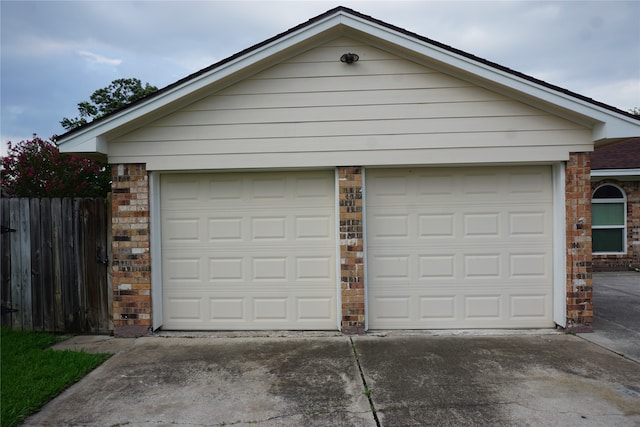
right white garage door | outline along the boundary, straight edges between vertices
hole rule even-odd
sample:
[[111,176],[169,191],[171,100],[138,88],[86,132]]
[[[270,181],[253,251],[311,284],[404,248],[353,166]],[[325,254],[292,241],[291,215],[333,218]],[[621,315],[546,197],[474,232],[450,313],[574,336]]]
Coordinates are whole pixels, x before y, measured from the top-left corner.
[[547,166],[523,167],[366,169],[367,271],[369,329],[516,328],[553,326],[552,313],[552,227],[553,217],[551,168]]

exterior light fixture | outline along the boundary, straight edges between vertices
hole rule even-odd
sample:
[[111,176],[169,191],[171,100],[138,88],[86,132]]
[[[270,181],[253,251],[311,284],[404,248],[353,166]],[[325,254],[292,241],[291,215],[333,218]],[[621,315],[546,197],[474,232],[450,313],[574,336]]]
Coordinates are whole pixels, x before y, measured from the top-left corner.
[[355,63],[359,60],[359,56],[357,54],[353,53],[345,53],[340,57],[340,61],[344,63],[351,64]]

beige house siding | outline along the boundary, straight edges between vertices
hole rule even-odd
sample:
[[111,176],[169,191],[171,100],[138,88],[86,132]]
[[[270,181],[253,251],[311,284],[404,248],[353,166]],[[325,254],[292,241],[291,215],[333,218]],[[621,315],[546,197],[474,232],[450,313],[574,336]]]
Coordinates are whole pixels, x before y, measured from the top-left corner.
[[[567,160],[570,152],[592,150],[590,129],[425,66],[391,54],[381,49],[346,38],[340,38],[291,58],[225,88],[213,88],[209,95],[190,105],[109,142],[110,163],[146,162],[148,170],[225,169],[231,168],[325,166],[340,164],[378,165],[519,162],[543,162]],[[349,65],[339,62],[340,56],[349,50],[361,56],[359,62]]]

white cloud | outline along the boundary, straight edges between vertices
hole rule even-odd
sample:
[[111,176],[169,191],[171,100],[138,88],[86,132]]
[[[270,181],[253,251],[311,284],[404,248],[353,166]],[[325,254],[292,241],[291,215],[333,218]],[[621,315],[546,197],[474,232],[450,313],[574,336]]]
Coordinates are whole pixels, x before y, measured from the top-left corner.
[[83,50],[77,50],[77,54],[86,58],[92,64],[102,64],[114,66],[118,66],[122,63],[122,59],[112,58],[108,58],[102,55],[97,54],[89,51]]
[[14,120],[15,119],[19,116],[25,111],[25,107],[21,105],[7,105],[5,108],[5,113],[10,120]]

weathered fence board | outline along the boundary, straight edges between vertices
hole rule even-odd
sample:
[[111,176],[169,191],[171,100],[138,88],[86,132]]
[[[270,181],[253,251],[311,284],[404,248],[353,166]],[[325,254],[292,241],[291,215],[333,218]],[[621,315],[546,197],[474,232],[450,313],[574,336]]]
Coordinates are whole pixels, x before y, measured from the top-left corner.
[[[11,254],[9,249],[11,236],[9,203],[0,203],[0,218],[2,218],[2,230],[0,236],[0,244],[2,249],[0,251],[1,260],[0,269],[0,293],[3,297],[6,295],[10,295],[11,289],[11,285],[10,274],[6,274],[11,271],[10,266]],[[2,325],[11,323],[11,317],[9,308],[3,306],[0,316],[0,321]]]
[[73,333],[108,333],[111,329],[109,298],[111,293],[107,258],[110,233],[105,199],[39,199],[14,198],[1,200],[2,237],[1,284],[2,325],[17,329]]

